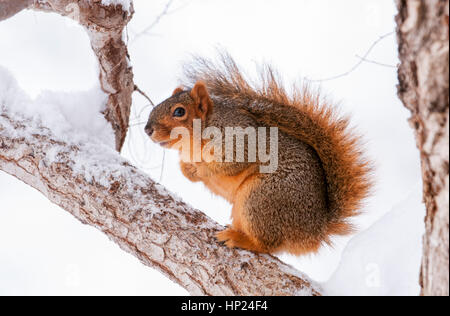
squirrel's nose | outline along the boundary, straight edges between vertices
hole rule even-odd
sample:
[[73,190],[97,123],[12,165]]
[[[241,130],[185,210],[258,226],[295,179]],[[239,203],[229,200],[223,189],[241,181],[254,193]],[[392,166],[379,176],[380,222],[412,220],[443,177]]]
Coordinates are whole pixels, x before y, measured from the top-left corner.
[[146,128],[145,126],[145,131],[147,135],[152,136],[152,135],[154,131],[153,127],[151,125],[147,124]]

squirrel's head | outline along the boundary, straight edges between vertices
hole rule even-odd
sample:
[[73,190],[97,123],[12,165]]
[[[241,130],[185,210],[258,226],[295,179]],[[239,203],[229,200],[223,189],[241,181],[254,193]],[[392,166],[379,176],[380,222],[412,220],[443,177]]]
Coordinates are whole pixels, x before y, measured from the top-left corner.
[[179,127],[183,127],[189,130],[191,136],[193,129],[193,119],[200,119],[204,122],[213,109],[213,103],[209,95],[206,86],[202,81],[196,83],[192,90],[188,91],[179,88],[175,89],[171,97],[167,99],[155,107],[150,114],[148,122],[145,128],[145,132],[149,135],[152,140],[164,147],[170,148],[173,144],[177,142],[177,139],[170,139],[172,129]]

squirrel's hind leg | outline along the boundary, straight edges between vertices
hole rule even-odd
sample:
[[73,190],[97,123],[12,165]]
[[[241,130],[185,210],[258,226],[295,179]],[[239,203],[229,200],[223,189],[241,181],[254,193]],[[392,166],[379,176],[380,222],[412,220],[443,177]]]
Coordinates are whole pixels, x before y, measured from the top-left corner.
[[247,219],[245,217],[245,203],[251,193],[251,192],[254,187],[255,183],[250,178],[243,182],[236,193],[233,205],[232,214],[232,226],[230,226],[226,229],[216,234],[216,238],[230,248],[240,248],[251,251],[261,253],[270,253],[272,249],[263,246],[256,238],[249,235],[252,232],[249,230],[250,226]]
[[251,251],[261,253],[267,253],[268,251],[261,247],[256,242],[252,241],[250,237],[244,233],[239,231],[232,228],[228,228],[218,233],[217,232],[216,237],[219,241],[224,243],[227,247],[232,248],[240,248]]

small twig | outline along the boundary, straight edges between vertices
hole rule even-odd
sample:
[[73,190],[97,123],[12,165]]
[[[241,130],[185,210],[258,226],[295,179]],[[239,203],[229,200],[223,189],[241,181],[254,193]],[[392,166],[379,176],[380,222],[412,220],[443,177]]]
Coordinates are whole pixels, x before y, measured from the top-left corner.
[[142,125],[146,124],[146,122],[141,122],[137,123],[134,123],[129,125],[129,127],[139,126]]
[[370,63],[381,66],[389,68],[398,68],[397,66],[389,64],[383,63],[376,61],[365,58],[358,55],[354,55],[358,58],[365,62]]
[[338,75],[327,78],[321,79],[317,79],[313,80],[307,79],[306,80],[310,82],[321,82],[334,80],[340,78],[347,76],[356,70],[363,62],[367,61],[367,58],[372,51],[376,46],[379,43],[386,38],[396,33],[393,31],[381,36],[375,41],[372,44],[363,56],[364,57],[359,57],[360,59],[356,64],[347,71]]
[[165,165],[165,160],[166,152],[164,148],[163,150],[163,154],[161,168],[160,172],[159,183],[161,183],[163,178],[164,169]]
[[154,103],[153,102],[148,95],[144,92],[135,84],[134,87],[134,91],[138,92],[139,93],[147,99],[150,103],[152,107],[154,107]]
[[135,35],[135,36],[130,42],[130,46],[142,36],[146,34],[154,27],[159,23],[164,16],[173,13],[168,11],[175,0],[169,0],[166,4],[162,12],[157,16],[153,22],[143,30]]
[[[146,98],[149,102],[149,104],[145,105],[140,111],[136,118],[136,120],[140,119],[142,115],[142,114],[149,106],[153,107],[155,106],[153,102],[149,96],[144,92],[135,84],[134,88],[134,92],[135,91],[139,93]],[[159,181],[161,183],[163,177],[165,162],[165,150],[163,150],[163,154],[160,172]],[[128,125],[131,127],[140,126],[145,124],[148,122],[138,122],[134,123]],[[133,150],[129,146],[131,155],[133,156]],[[131,130],[130,132],[130,139],[131,137]]]

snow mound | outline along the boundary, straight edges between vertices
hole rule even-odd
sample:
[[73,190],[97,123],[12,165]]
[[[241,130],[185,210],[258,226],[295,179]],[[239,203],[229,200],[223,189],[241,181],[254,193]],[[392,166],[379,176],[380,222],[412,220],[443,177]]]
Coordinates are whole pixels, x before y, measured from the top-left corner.
[[[150,183],[146,175],[135,168],[130,168],[131,164],[117,153],[114,142],[115,138],[111,125],[106,120],[101,112],[105,107],[107,100],[107,95],[98,87],[85,92],[44,92],[33,100],[19,87],[16,81],[9,71],[0,66],[0,140],[3,133],[21,139],[27,139],[31,146],[40,139],[35,136],[51,137],[52,142],[45,147],[45,151],[40,158],[43,164],[50,165],[61,160],[66,161],[74,176],[82,176],[88,183],[110,188],[117,180],[128,192],[130,201],[138,201],[143,198],[143,194],[139,188],[148,187]],[[161,210],[161,206],[148,203],[146,215],[151,216]],[[142,204],[137,203],[128,207],[126,211],[131,214],[138,211],[142,212]],[[18,128],[1,114],[13,117],[18,124],[27,124],[22,128]],[[169,196],[167,192],[160,186],[155,186],[161,195]],[[90,188],[84,188],[85,192]]]
[[425,229],[424,225],[425,207],[422,202],[422,195],[421,186],[417,185],[411,194],[371,227],[352,239],[344,250],[340,264],[337,270],[327,283],[323,285],[327,295],[337,295],[386,296],[415,296],[420,294],[419,277],[422,253],[422,238]]
[[74,143],[83,143],[87,141],[92,141],[108,145],[109,147],[114,148],[114,134],[112,128],[101,113],[105,108],[107,101],[107,96],[98,86],[88,91],[78,92],[53,92],[47,91],[40,94],[36,99],[32,100],[18,85],[16,80],[8,70],[0,66],[0,107],[4,110],[32,119],[36,122],[51,129],[61,140]]

